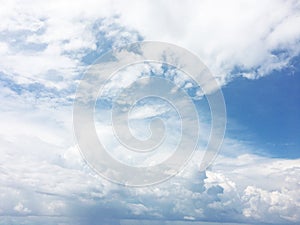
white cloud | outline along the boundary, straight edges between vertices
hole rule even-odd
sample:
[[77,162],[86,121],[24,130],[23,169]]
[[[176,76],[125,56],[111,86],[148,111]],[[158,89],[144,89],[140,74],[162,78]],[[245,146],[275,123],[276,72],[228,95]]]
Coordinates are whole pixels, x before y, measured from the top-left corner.
[[[90,52],[96,50],[98,41],[103,45],[110,45],[105,40],[113,40],[112,45],[119,45],[123,42],[137,40],[136,33],[130,33],[121,29],[114,20],[109,18],[115,16],[109,9],[110,2],[102,0],[101,4],[97,1],[78,1],[71,3],[58,1],[46,4],[34,1],[30,1],[25,3],[20,1],[13,1],[9,3],[3,3],[1,16],[0,37],[1,42],[0,49],[0,55],[2,59],[0,65],[0,71],[8,75],[19,84],[40,83],[48,87],[53,87],[60,90],[69,88],[74,84],[74,80],[77,76],[81,75],[86,67],[81,61],[83,57]],[[89,4],[89,7],[82,7],[82,4]],[[99,40],[99,34],[101,34],[103,40]],[[114,29],[116,33],[111,33]]]
[[[132,1],[129,7],[127,2],[119,1],[79,1],[70,4],[65,1],[53,1],[49,4],[32,1],[27,2],[13,1],[9,3],[3,3],[0,30],[6,37],[2,46],[1,62],[0,69],[11,75],[20,83],[25,83],[37,81],[60,89],[67,88],[74,77],[82,72],[84,68],[80,60],[84,55],[96,49],[96,44],[99,39],[97,35],[101,31],[104,38],[113,41],[112,45],[116,47],[126,43],[139,40],[138,33],[148,40],[157,40],[171,42],[183,46],[196,53],[208,66],[219,79],[222,84],[237,75],[234,71],[237,67],[243,70],[242,75],[249,78],[254,78],[266,75],[275,69],[280,69],[289,65],[289,60],[300,52],[299,46],[300,30],[298,25],[300,12],[298,1],[270,0],[257,1],[245,0],[237,2],[233,0],[227,1],[186,1],[183,5],[177,1]],[[46,44],[45,49],[36,52],[20,50],[16,51],[11,50],[14,46],[13,38],[7,35],[20,35],[24,35],[23,45],[30,44]],[[48,70],[56,71],[63,80],[52,80]],[[11,39],[9,45],[5,42]]]
[[[51,145],[43,140],[38,143],[35,139],[39,134],[38,130],[45,130],[58,138],[69,132],[67,128],[63,128],[62,135],[46,124],[38,128],[37,132],[31,132],[26,138],[29,144],[24,144],[19,134],[19,142],[12,140],[1,141],[1,147],[0,207],[2,215],[8,214],[17,215],[12,212],[31,215],[66,216],[71,218],[81,211],[79,217],[97,218],[103,220],[110,215],[99,215],[89,214],[88,210],[104,211],[109,208],[112,212],[118,212],[118,217],[125,218],[129,215],[133,218],[149,218],[163,220],[173,219],[222,221],[226,219],[234,222],[242,221],[282,223],[289,222],[299,223],[300,192],[299,160],[274,159],[248,154],[244,154],[237,157],[230,157],[220,156],[205,174],[198,171],[201,152],[197,153],[184,171],[174,178],[162,184],[145,188],[132,189],[112,184],[95,175],[83,162],[76,148],[72,146],[72,141],[68,141],[60,147]],[[24,128],[30,130],[31,124],[26,124]],[[1,133],[1,138],[5,138],[5,133]]]
[[[152,1],[139,1],[129,7],[121,5],[119,11],[123,24],[132,26],[142,33],[146,39],[153,40],[161,40],[178,44],[187,48],[199,55],[202,60],[207,64],[214,74],[221,77],[220,81],[223,82],[231,78],[232,71],[238,66],[245,71],[249,78],[253,78],[266,75],[274,69],[280,69],[286,66],[291,58],[299,53],[299,47],[300,29],[298,25],[300,12],[298,1],[285,1],[281,0],[271,1],[267,0],[261,1],[220,1],[186,1],[183,5],[176,1],[166,1],[162,2]],[[286,54],[273,54],[276,50],[284,51]]]
[[15,211],[21,214],[27,214],[31,212],[32,211],[27,208],[25,207],[24,206],[20,201],[14,208]]
[[[0,16],[0,57],[1,83],[0,98],[1,102],[0,119],[0,173],[0,216],[10,215],[14,218],[3,220],[5,224],[20,223],[15,215],[58,216],[85,218],[84,222],[71,220],[76,224],[92,224],[89,218],[105,221],[114,216],[121,218],[139,217],[140,218],[219,221],[225,220],[261,223],[265,222],[278,223],[299,223],[300,205],[299,160],[275,159],[248,154],[249,148],[237,140],[225,139],[226,156],[220,157],[205,174],[198,171],[201,152],[196,153],[195,157],[185,171],[165,183],[148,188],[130,189],[112,184],[95,175],[82,160],[75,146],[72,134],[71,101],[73,97],[73,91],[62,91],[76,85],[75,81],[85,68],[82,58],[92,51],[102,54],[108,41],[115,48],[125,43],[138,40],[140,35],[152,40],[161,40],[175,43],[185,47],[196,53],[208,65],[223,84],[233,77],[232,69],[239,67],[246,71],[242,75],[251,78],[267,75],[270,71],[288,66],[290,59],[300,52],[299,42],[300,32],[299,23],[300,7],[298,1],[269,0],[259,1],[187,1],[183,4],[175,1],[132,1],[129,6],[126,1],[87,1],[53,1],[46,4],[35,1],[1,1]],[[42,220],[26,217],[24,223],[46,224]],[[31,90],[30,84],[43,84],[46,88]],[[190,89],[191,84],[186,84],[177,76],[175,82]],[[115,81],[114,85],[127,86],[129,79],[121,82]],[[67,221],[59,217],[54,224]],[[96,49],[97,41],[104,45]],[[54,93],[53,87],[61,91]],[[33,44],[38,47],[27,47]],[[112,211],[117,215],[109,215]],[[15,89],[21,89],[19,94]],[[142,112],[136,114],[141,117]]]

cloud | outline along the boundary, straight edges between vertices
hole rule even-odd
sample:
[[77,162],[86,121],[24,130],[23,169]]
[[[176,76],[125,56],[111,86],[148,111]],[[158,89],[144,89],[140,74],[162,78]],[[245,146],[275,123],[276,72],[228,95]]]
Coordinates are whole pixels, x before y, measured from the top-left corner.
[[129,7],[121,5],[119,10],[121,21],[125,24],[135,28],[143,34],[147,40],[161,40],[178,44],[196,53],[208,66],[219,79],[223,83],[233,78],[232,77],[241,75],[252,79],[269,74],[273,70],[278,70],[289,65],[289,60],[299,53],[299,46],[300,30],[298,24],[300,11],[299,10],[299,5],[297,1],[284,1],[280,0],[272,1],[265,0],[260,2],[254,1],[245,1],[237,2],[232,0],[224,2],[215,0],[217,1],[186,1],[184,5],[171,1],[158,2],[156,1],[139,1]]
[[157,1],[134,1],[128,6],[126,2],[118,1],[75,1],[73,5],[66,2],[54,1],[48,5],[34,1],[30,4],[17,1],[5,3],[1,13],[0,40],[2,41],[0,49],[2,61],[0,69],[10,75],[19,83],[41,82],[48,86],[55,87],[59,89],[68,88],[72,80],[83,71],[85,67],[81,60],[85,58],[90,64],[88,58],[96,56],[106,51],[111,47],[118,47],[130,42],[138,41],[143,37],[147,40],[158,40],[178,44],[196,53],[212,71],[222,85],[237,76],[244,76],[252,79],[267,75],[274,70],[279,70],[289,65],[291,59],[299,53],[299,42],[300,34],[299,23],[300,7],[297,1],[272,0],[266,0],[258,2],[245,0],[238,3],[232,0],[224,2],[220,1],[188,1],[183,5],[176,1],[166,1],[162,3]]
[[[267,75],[273,70],[288,67],[292,57],[299,54],[299,23],[300,7],[297,1],[266,0],[258,2],[254,1],[188,1],[183,4],[173,1],[132,1],[128,7],[128,2],[114,1],[89,1],[53,1],[47,4],[35,1],[6,1],[0,9],[0,79],[0,127],[0,172],[0,206],[1,224],[95,224],[99,221],[109,224],[125,224],[137,220],[158,220],[158,224],[168,220],[178,220],[177,225],[191,220],[220,221],[251,223],[296,224],[300,221],[299,160],[276,159],[250,154],[256,150],[237,140],[227,138],[224,143],[224,152],[206,172],[199,172],[199,160],[203,156],[198,152],[184,171],[174,178],[159,185],[146,188],[132,189],[112,184],[100,177],[85,164],[77,150],[72,132],[72,103],[76,86],[83,72],[92,61],[106,51],[143,38],[150,40],[161,40],[178,44],[196,53],[209,67],[223,85],[238,75],[252,79]],[[176,75],[173,82],[188,89],[194,86],[190,83],[186,83]],[[111,87],[126,85],[130,80],[115,80]],[[136,112],[135,117],[149,116],[144,109]],[[164,112],[159,106],[151,115]]]
[[5,3],[4,11],[1,15],[2,24],[0,27],[0,52],[2,60],[0,64],[0,70],[12,79],[19,84],[39,83],[58,90],[67,89],[74,86],[74,82],[83,72],[86,66],[82,60],[92,52],[100,54],[108,50],[113,46],[118,46],[128,42],[137,41],[139,37],[136,32],[125,30],[116,23],[113,19],[114,14],[108,9],[110,4],[104,0],[101,5],[96,1],[90,1],[90,6],[84,10],[81,5],[87,2],[79,1],[71,5],[58,1],[47,5],[34,2],[24,4],[18,1],[13,1],[9,3]]
[[24,206],[20,201],[14,208],[14,210],[22,214],[27,214],[31,212],[32,211],[27,208],[25,207]]
[[[68,127],[61,127],[59,123],[55,125],[62,133],[56,132],[54,128],[50,129],[48,124],[38,126],[36,131],[31,129],[32,123],[23,124],[24,128],[32,132],[25,136],[20,134],[15,136],[19,138],[17,142],[6,137],[5,132],[1,133],[1,173],[0,178],[1,188],[0,214],[14,225],[19,223],[15,217],[22,215],[35,216],[31,219],[26,218],[29,224],[39,221],[55,221],[78,224],[95,223],[99,221],[109,224],[127,223],[121,219],[128,218],[135,220],[154,219],[160,221],[177,220],[188,221],[192,219],[198,221],[209,220],[207,221],[255,223],[269,222],[274,224],[299,223],[299,187],[299,160],[275,159],[244,153],[240,155],[228,157],[220,155],[213,165],[205,172],[199,172],[201,152],[197,152],[185,169],[177,176],[166,182],[145,188],[128,188],[108,182],[91,171],[83,161],[77,149],[70,140],[59,146],[50,145],[49,139],[44,140],[40,138],[42,131],[58,137],[67,137]],[[19,122],[11,118],[5,117],[11,125]],[[36,115],[44,115],[44,111],[37,111]],[[7,215],[11,215],[11,219],[9,221]],[[67,110],[63,114],[68,115]],[[240,146],[236,146],[238,152]]]

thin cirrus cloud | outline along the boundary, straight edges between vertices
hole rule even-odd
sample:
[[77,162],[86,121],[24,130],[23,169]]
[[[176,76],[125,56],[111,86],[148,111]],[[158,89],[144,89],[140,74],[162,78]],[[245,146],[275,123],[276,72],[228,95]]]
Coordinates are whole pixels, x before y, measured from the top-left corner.
[[100,221],[108,224],[149,223],[176,220],[178,224],[188,224],[192,221],[201,221],[247,223],[296,224],[300,221],[299,167],[300,163],[298,159],[274,159],[269,157],[255,155],[256,149],[236,139],[225,138],[221,155],[206,172],[198,172],[200,152],[196,152],[195,156],[185,170],[173,179],[159,185],[148,188],[128,189],[105,181],[88,168],[81,158],[72,135],[72,103],[76,86],[88,64],[108,50],[139,40],[158,40],[170,42],[183,46],[195,52],[212,71],[222,86],[239,75],[252,79],[268,75],[274,70],[279,70],[290,66],[290,60],[299,53],[300,25],[299,27],[300,9],[299,1],[277,1],[188,1],[183,5],[173,1],[135,1],[130,4],[118,1],[75,1],[71,3],[64,1],[54,1],[47,3],[32,1],[23,2],[19,1],[2,2],[0,10],[0,86],[1,113],[0,147],[0,224],[20,224],[20,216],[24,224],[53,224],[61,223],[71,224],[96,224]]

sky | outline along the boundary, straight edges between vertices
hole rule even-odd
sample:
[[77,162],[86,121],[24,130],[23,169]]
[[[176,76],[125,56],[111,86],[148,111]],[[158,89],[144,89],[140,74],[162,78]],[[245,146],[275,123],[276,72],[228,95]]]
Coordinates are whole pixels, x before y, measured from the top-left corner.
[[[300,224],[300,219],[300,56],[300,2],[295,0],[187,1],[109,1],[82,0],[70,1],[0,1],[0,127],[0,224],[52,224],[98,224],[105,225],[150,224],[199,224],[204,225],[231,224]],[[111,50],[117,50],[137,41],[159,41],[177,45],[196,55],[208,68],[223,92],[227,115],[226,132],[218,155],[209,167],[202,171],[200,165],[211,127],[211,115],[207,99],[196,85],[178,69],[157,63],[131,65],[117,72],[114,78],[105,83],[105,91],[96,103],[95,120],[97,134],[112,156],[123,164],[145,166],[159,163],[170,156],[180,136],[179,118],[186,122],[188,130],[199,129],[199,146],[183,169],[175,176],[163,182],[145,187],[133,188],[113,183],[99,175],[83,158],[78,147],[73,122],[73,107],[77,89],[89,68],[97,63],[97,59]],[[169,90],[167,86],[150,85],[155,76],[167,78],[190,95],[191,102],[174,98],[172,103],[186,113],[180,117],[167,101],[153,99],[138,102],[130,113],[131,123],[116,123],[119,132],[125,136],[130,132],[121,132],[129,125],[129,131],[143,140],[149,136],[149,121],[153,118],[160,118],[166,121],[165,126],[166,137],[159,154],[150,153],[143,158],[137,153],[128,153],[116,142],[107,111],[111,110],[113,100],[120,107],[131,101],[132,92],[125,92],[125,100],[117,98],[122,90],[144,76],[152,78],[136,84],[131,90],[142,87],[142,93],[176,93],[180,90]],[[193,103],[198,113],[197,124],[192,116],[192,108],[187,103]],[[116,112],[116,119],[122,118],[121,110]],[[195,138],[185,139],[187,147]],[[210,94],[216,91],[213,87]]]

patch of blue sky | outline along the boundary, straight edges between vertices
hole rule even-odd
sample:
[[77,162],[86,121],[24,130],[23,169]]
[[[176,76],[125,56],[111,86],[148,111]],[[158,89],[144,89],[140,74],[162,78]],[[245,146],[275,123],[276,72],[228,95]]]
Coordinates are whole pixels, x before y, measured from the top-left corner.
[[259,152],[262,154],[267,154],[273,157],[292,158],[300,158],[300,152],[300,98],[300,56],[293,59],[290,66],[279,71],[274,71],[268,76],[263,77],[259,79],[251,80],[240,77],[227,84],[223,89],[225,99],[227,108],[228,118],[227,135],[242,140],[260,149],[264,149],[265,152]]
[[[165,79],[172,82],[175,87],[183,89],[186,93],[190,97],[197,109],[202,114],[203,118],[210,120],[210,115],[209,106],[205,95],[201,96],[202,91],[200,86],[198,86],[196,82],[184,73],[173,66],[162,63],[160,66],[160,69],[154,68],[151,65],[151,63],[145,63],[144,62],[145,66],[149,66],[150,70],[145,71],[141,71],[137,79],[147,77],[152,78],[156,77]],[[108,109],[113,106],[113,102],[116,97],[112,96],[106,95],[105,96],[101,96],[97,100],[96,104],[96,108],[104,108]],[[119,94],[122,90],[122,87],[115,93]],[[180,80],[180,82],[177,82],[176,79]]]
[[[103,27],[106,20],[100,19],[93,24],[92,29],[95,34],[96,46],[96,50],[86,52],[87,54],[83,56],[81,60],[84,64],[89,65],[102,56],[106,53],[110,51],[115,47],[119,48],[130,43],[143,40],[143,38],[137,31],[133,30],[129,30],[115,23],[107,24],[104,30]],[[111,36],[108,36],[108,31],[115,34]]]
[[10,50],[11,50],[15,52],[21,51],[34,52],[38,52],[43,51],[47,48],[48,44],[46,43],[41,43],[31,42],[28,38],[33,35],[39,35],[45,32],[45,27],[43,27],[35,31],[26,30],[10,31],[4,31],[0,32],[0,41],[3,41],[10,45]]
[[59,105],[70,105],[70,107],[73,103],[73,99],[67,96],[75,92],[75,87],[70,89],[58,90],[55,88],[46,87],[46,86],[38,82],[25,84],[19,84],[15,82],[15,81],[5,74],[0,72],[0,86],[8,88],[17,95],[26,97],[28,93],[32,94],[36,100],[47,99],[57,99],[59,103]]
[[6,87],[8,88],[19,95],[22,94],[22,93],[24,89],[22,86],[17,84],[13,81],[7,76],[4,73],[0,72],[0,83],[2,87]]

